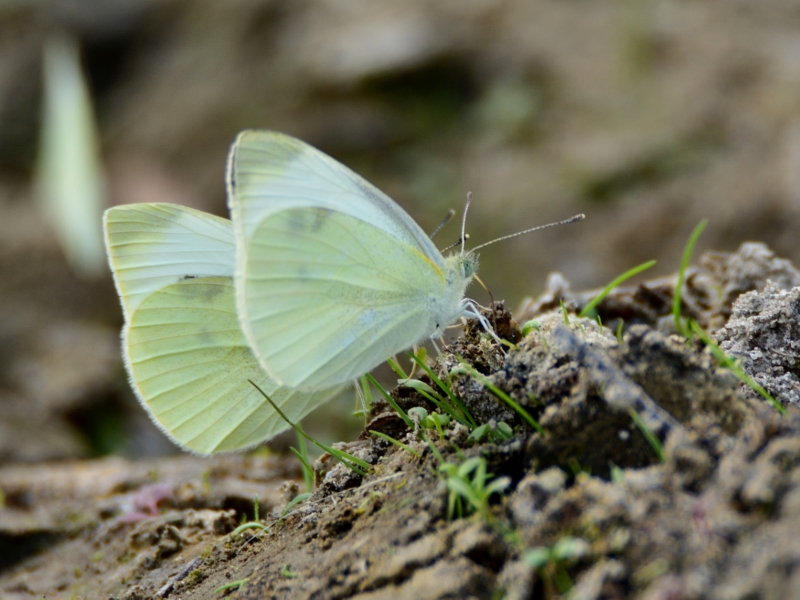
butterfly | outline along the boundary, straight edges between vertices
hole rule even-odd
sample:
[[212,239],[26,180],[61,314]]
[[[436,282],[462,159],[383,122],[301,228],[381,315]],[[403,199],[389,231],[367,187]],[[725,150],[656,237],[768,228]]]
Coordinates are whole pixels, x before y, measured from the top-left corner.
[[275,132],[250,130],[240,133],[230,152],[227,169],[228,202],[236,238],[236,269],[234,280],[238,312],[244,335],[260,364],[280,384],[309,392],[350,382],[397,353],[431,337],[436,337],[464,312],[476,313],[462,299],[478,265],[474,255],[462,251],[445,258],[428,236],[402,208],[381,191],[337,161],[298,139]]

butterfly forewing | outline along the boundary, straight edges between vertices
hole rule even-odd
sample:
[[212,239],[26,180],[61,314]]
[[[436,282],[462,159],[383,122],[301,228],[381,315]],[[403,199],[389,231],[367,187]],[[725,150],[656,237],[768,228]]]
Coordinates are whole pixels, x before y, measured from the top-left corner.
[[306,208],[280,211],[266,219],[255,233],[248,250],[248,265],[244,282],[244,302],[240,312],[246,336],[269,373],[286,385],[306,389],[317,389],[346,382],[370,370],[389,356],[414,344],[429,331],[429,299],[441,296],[447,288],[444,274],[419,250],[389,236],[370,224],[342,213],[319,209]]
[[[370,183],[340,163],[304,142],[284,134],[268,131],[247,130],[240,133],[232,147],[228,158],[227,177],[229,207],[238,241],[252,239],[255,231],[269,215],[283,210],[307,207],[328,209],[355,217],[373,224],[393,237],[419,249],[443,269],[443,258],[422,229],[390,198]],[[246,244],[238,244],[237,253],[246,252]]]

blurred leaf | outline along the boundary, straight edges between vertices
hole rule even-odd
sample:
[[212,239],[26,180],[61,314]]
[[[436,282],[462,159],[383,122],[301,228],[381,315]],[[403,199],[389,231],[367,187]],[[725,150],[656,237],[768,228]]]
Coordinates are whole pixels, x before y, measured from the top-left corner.
[[106,264],[101,227],[105,188],[99,154],[99,143],[89,91],[81,69],[78,44],[74,38],[65,34],[54,34],[45,42],[43,62],[43,112],[40,144],[36,178],[37,194],[54,228],[70,264],[77,274],[86,277],[96,276],[105,270]]

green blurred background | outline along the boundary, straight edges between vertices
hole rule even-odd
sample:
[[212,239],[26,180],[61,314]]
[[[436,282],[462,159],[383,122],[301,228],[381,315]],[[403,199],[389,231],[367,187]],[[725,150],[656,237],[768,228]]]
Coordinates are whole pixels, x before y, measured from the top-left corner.
[[[452,208],[462,209],[467,190],[475,195],[467,228],[474,243],[585,211],[587,221],[498,244],[482,251],[480,277],[514,310],[526,296],[541,293],[547,272],[560,270],[576,289],[599,286],[631,266],[652,258],[660,260],[650,276],[673,272],[690,231],[702,217],[711,219],[698,249],[734,250],[744,240],[761,240],[795,262],[800,256],[800,37],[800,3],[787,0],[734,1],[728,0],[225,0],[0,0],[0,462],[91,456],[109,451],[139,457],[176,451],[151,425],[130,393],[119,358],[120,308],[102,257],[93,257],[103,206],[132,202],[177,202],[225,216],[223,173],[228,146],[241,128],[272,128],[300,137],[342,161],[392,196],[428,231]],[[351,435],[353,398],[350,394],[317,420],[316,431],[327,440]],[[459,236],[455,222],[436,239],[443,245]],[[487,295],[476,286],[470,294],[485,304]]]

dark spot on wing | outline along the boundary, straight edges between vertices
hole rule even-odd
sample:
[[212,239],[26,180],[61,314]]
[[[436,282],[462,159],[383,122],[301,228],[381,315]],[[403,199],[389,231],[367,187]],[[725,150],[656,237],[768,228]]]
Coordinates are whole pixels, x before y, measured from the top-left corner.
[[319,231],[330,217],[333,212],[329,209],[321,208],[308,208],[288,211],[288,227],[294,231],[306,233],[314,233]]

